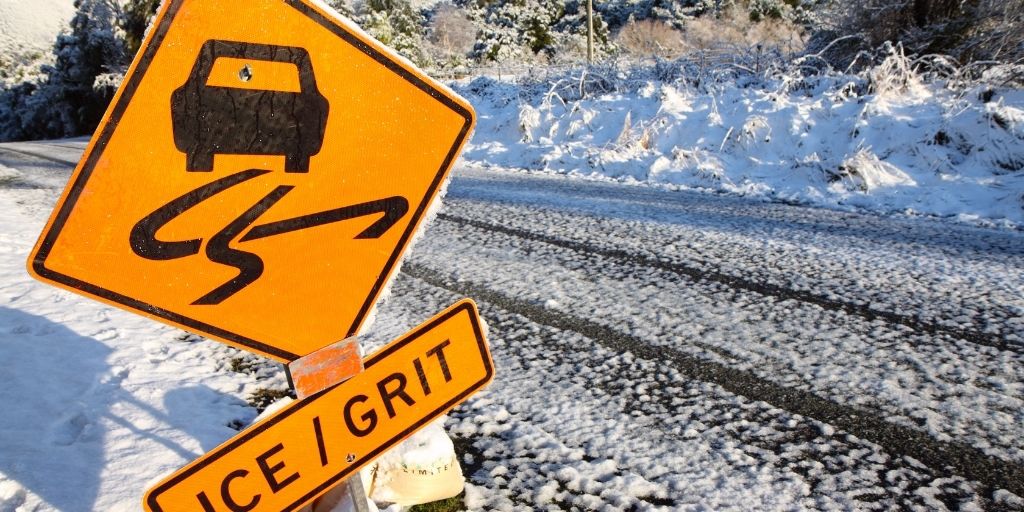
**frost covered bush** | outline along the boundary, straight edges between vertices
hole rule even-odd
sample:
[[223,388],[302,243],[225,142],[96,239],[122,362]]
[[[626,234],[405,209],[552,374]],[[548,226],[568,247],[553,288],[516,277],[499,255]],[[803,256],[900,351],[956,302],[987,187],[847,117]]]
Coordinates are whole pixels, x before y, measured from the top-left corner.
[[[1024,2],[999,0],[866,0],[862,2],[831,2],[827,6],[812,41],[812,52],[821,52],[834,68],[846,69],[852,66],[869,67],[875,63],[860,60],[861,52],[870,51],[886,43],[901,44],[909,55],[941,54],[950,56],[962,65],[984,61],[998,61],[1004,63],[1020,63],[1024,57]],[[841,44],[832,44],[838,39],[842,39]]]
[[861,148],[852,155],[843,160],[836,170],[828,169],[824,170],[831,183],[841,182],[844,189],[868,193],[876,189],[906,185],[911,187],[916,185],[913,179],[897,166],[883,160],[868,148]]
[[[586,0],[460,0],[457,4],[463,7],[479,29],[475,46],[471,54],[477,62],[510,62],[521,63],[578,61],[585,54],[586,40]],[[594,15],[595,49],[598,55],[604,55],[613,50],[609,35],[609,28],[597,10]]]
[[52,62],[52,56],[36,50],[29,50],[13,54],[0,55],[0,89],[16,85],[25,82],[33,82],[38,81],[41,67],[46,64]]
[[685,48],[681,31],[664,21],[648,19],[646,20],[632,20],[619,31],[616,37],[617,44],[625,53],[637,57],[646,58],[650,57],[667,58],[674,58],[679,56]]
[[477,31],[476,26],[462,10],[451,4],[446,3],[439,6],[435,9],[431,17],[428,30],[428,38],[432,47],[431,52],[434,63],[442,67],[459,65],[464,64],[469,53],[473,48]]
[[418,65],[426,65],[430,62],[425,43],[425,19],[421,12],[413,6],[409,0],[366,0],[359,5],[356,20],[362,28],[375,38]]
[[786,54],[793,54],[802,50],[804,43],[803,31],[797,24],[780,17],[752,18],[739,9],[729,9],[722,12],[720,16],[708,16],[697,18],[685,24],[685,40],[690,49],[699,51],[712,49],[747,50],[759,48],[767,50],[771,49]]
[[897,96],[911,92],[911,89],[917,89],[923,86],[920,75],[914,71],[912,62],[907,58],[902,47],[886,44],[883,50],[886,56],[880,64],[863,72],[869,79],[869,83],[872,91],[881,96]]
[[124,3],[123,12],[120,22],[121,28],[123,29],[127,54],[132,57],[139,51],[147,30],[154,18],[161,1],[157,0],[128,0]]

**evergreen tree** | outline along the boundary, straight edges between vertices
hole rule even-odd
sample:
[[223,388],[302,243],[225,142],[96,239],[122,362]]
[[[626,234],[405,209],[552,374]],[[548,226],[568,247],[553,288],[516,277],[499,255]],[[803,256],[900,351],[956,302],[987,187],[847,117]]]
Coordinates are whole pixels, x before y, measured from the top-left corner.
[[376,39],[395,50],[400,54],[419,65],[429,65],[429,57],[425,49],[424,37],[426,22],[425,17],[411,5],[410,0],[366,0],[362,5],[357,20],[361,27]]
[[121,26],[125,34],[126,51],[129,57],[134,56],[139,50],[144,39],[146,31],[152,23],[161,0],[128,0],[124,8],[124,14],[121,22]]
[[607,21],[610,31],[617,32],[632,21],[651,20],[662,21],[677,29],[682,29],[686,21],[697,15],[715,11],[717,7],[724,0],[618,0],[620,1],[596,2],[594,8]]
[[756,22],[768,19],[782,19],[784,14],[788,9],[786,4],[781,0],[751,0],[748,7],[748,12],[751,20]]
[[114,0],[75,0],[76,12],[70,22],[70,30],[59,35],[53,48],[54,63],[42,67],[43,78],[38,84],[28,83],[7,90],[0,99],[0,111],[8,121],[0,126],[0,139],[30,139],[75,136],[89,133],[95,129],[115,91],[116,80],[110,80],[109,75],[123,72],[126,62],[123,35],[117,30],[117,22],[120,12]]
[[479,61],[501,62],[525,60],[530,53],[525,27],[527,26],[526,0],[499,0],[495,1],[477,0],[465,5],[471,17],[480,28],[479,35],[470,56]]
[[350,20],[355,20],[356,16],[355,11],[348,0],[326,0],[326,3],[344,17]]
[[[548,60],[570,53],[578,53],[585,45],[587,31],[585,5],[582,0],[469,0],[464,6],[480,28],[478,38],[471,56],[481,61],[528,61],[541,57]],[[595,38],[598,52],[610,50],[608,27],[604,22],[600,13],[595,11]]]
[[26,107],[26,102],[37,89],[37,83],[30,81],[26,81],[0,90],[0,141],[19,140],[26,140],[39,138],[34,129],[34,124],[31,119],[32,114]]
[[116,31],[117,7],[111,0],[75,0],[76,13],[70,23],[70,32],[59,36],[54,47],[55,63],[42,69],[49,76],[34,96],[39,95],[43,102],[39,107],[48,111],[50,115],[42,115],[45,120],[44,131],[55,136],[71,136],[85,134],[95,129],[115,91],[108,86],[94,87],[97,77],[106,73],[123,72],[126,52],[123,40]]
[[[586,57],[587,25],[586,0],[568,0],[561,4],[562,8],[557,11],[560,16],[550,25],[556,40],[556,46],[553,50],[548,50],[552,58],[558,58],[566,60],[580,60]],[[610,40],[609,28],[600,12],[595,10],[593,22],[595,55],[607,53],[614,48]]]

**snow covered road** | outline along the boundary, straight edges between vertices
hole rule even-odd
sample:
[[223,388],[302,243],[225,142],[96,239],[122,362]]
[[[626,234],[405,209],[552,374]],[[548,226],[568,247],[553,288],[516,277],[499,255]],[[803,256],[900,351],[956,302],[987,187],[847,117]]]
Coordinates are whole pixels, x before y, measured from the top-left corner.
[[[470,482],[466,503],[472,510],[620,510],[961,509],[1024,510],[1024,234],[929,220],[873,216],[701,194],[463,166],[457,169],[441,213],[412,250],[367,340],[381,345],[465,295],[476,299],[487,322],[498,374],[494,385],[451,414],[447,427],[456,438]],[[68,339],[57,331],[63,324],[90,350],[81,386],[94,400],[65,392],[46,407],[79,406],[85,420],[70,412],[51,439],[25,440],[14,432],[26,424],[0,420],[0,455],[0,476],[0,511],[32,506],[65,510],[133,509],[147,482],[234,433],[224,423],[252,419],[238,404],[254,386],[256,377],[223,370],[232,352],[212,342],[173,343],[181,333],[32,282],[20,268],[83,142],[0,144],[0,197],[5,213],[0,356],[32,359],[25,365],[45,371],[53,361],[23,343],[34,322],[54,326],[42,335]],[[42,473],[67,459],[91,494],[87,503],[70,500]],[[14,372],[2,401],[35,394],[31,377]],[[133,441],[152,463],[144,469],[122,467]],[[106,438],[82,447],[82,425],[101,425]],[[27,404],[18,402],[35,423],[50,425]],[[89,404],[121,413],[90,413]],[[191,389],[187,398],[175,399],[176,388]],[[113,323],[114,337],[94,319]],[[182,406],[195,399],[200,414]]]

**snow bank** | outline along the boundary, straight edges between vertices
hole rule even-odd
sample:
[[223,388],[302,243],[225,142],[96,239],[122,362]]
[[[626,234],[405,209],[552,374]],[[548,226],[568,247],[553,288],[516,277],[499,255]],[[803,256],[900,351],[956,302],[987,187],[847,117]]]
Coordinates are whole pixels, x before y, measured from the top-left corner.
[[683,81],[650,80],[625,86],[626,75],[602,93],[580,93],[580,74],[546,82],[518,85],[485,77],[462,83],[456,89],[475,104],[481,120],[464,158],[473,165],[543,171],[675,188],[699,189],[833,208],[932,215],[983,224],[1019,228],[1024,221],[1024,91],[978,87],[958,92],[908,76],[895,80],[873,77],[837,76],[729,82],[696,87]]

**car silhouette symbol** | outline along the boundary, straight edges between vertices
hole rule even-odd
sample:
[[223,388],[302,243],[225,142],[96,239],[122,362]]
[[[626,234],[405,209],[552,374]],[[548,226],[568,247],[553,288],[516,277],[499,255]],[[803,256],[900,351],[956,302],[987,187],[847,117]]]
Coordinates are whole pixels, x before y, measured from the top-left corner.
[[[217,40],[208,40],[202,47],[187,82],[171,94],[171,107],[174,141],[177,148],[186,154],[186,170],[192,172],[212,172],[214,154],[281,155],[285,156],[285,172],[308,173],[311,156],[318,154],[322,146],[330,104],[318,89],[309,54],[304,48]],[[295,92],[207,85],[213,65],[220,58],[228,58],[293,64],[297,68],[301,91]]]

